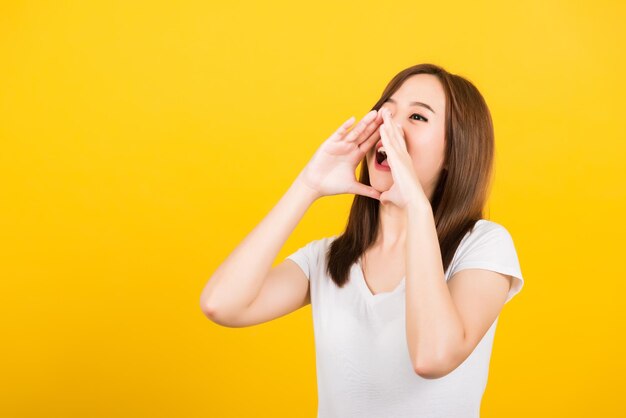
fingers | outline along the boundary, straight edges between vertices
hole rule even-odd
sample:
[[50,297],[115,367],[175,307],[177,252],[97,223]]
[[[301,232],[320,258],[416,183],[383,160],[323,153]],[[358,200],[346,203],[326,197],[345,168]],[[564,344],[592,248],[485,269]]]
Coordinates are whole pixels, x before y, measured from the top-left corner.
[[362,136],[357,139],[358,143],[359,141],[358,147],[363,153],[367,153],[378,141],[381,137],[379,131],[380,125],[383,121],[382,116],[380,112],[378,112],[376,117],[364,132]]
[[[381,130],[384,130],[385,133],[388,138],[391,139],[394,137],[393,125],[393,121],[392,120],[389,112],[388,109],[383,109],[382,114],[383,119],[383,123],[381,126]],[[395,146],[395,140],[391,145]]]
[[371,124],[376,118],[377,112],[373,110],[367,113],[359,123],[345,136],[344,140],[347,142],[354,142],[360,139],[363,135],[367,135],[367,129],[370,128]]
[[398,143],[401,149],[405,150],[403,151],[409,151],[407,150],[406,141],[401,126],[398,124],[393,123],[392,125],[394,126],[394,130],[396,133],[396,138],[398,138]]
[[383,109],[382,114],[384,123],[380,129],[385,129],[386,133],[390,140],[392,146],[397,147],[402,150],[407,151],[406,142],[404,138],[404,134],[400,126],[393,121],[389,112],[388,109]]
[[387,160],[390,167],[393,171],[393,165],[395,164],[395,160],[397,155],[395,145],[391,141],[390,137],[388,133],[388,127],[383,125],[380,129],[380,133],[383,145],[387,154]]
[[353,125],[355,119],[353,115],[350,118],[340,125],[340,127],[331,135],[331,139],[336,140],[342,139],[348,130],[349,127]]
[[[373,147],[375,143],[377,143],[380,138],[380,136],[377,129],[375,125],[370,129],[373,131],[366,140],[365,140],[358,145],[359,149],[364,153],[366,153]],[[369,132],[370,128],[368,128]]]
[[357,138],[355,142],[357,142],[359,150],[364,154],[368,152],[378,141],[380,138],[379,130],[380,124],[383,122],[382,115],[379,109],[378,113],[374,110],[376,112],[376,116],[367,127],[363,133]]
[[372,136],[376,137],[377,131],[383,121],[380,112],[373,111],[377,113],[374,119],[373,119],[362,133],[355,141],[358,145],[361,150],[367,151],[372,144]]

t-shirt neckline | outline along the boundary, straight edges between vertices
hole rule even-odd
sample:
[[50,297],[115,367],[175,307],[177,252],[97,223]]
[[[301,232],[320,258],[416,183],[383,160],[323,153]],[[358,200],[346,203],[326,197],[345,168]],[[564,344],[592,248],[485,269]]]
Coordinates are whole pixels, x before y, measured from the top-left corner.
[[353,265],[353,269],[356,270],[356,278],[357,284],[366,299],[370,302],[377,302],[381,300],[386,299],[400,292],[405,288],[406,276],[402,277],[398,285],[391,291],[381,292],[374,294],[368,286],[363,273],[361,261],[361,257],[359,257],[357,261]]

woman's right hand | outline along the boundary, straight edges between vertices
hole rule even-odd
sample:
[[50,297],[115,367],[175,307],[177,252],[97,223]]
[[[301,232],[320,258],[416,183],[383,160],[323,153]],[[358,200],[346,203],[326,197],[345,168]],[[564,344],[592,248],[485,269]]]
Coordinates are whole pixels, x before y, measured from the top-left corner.
[[381,193],[372,187],[359,182],[356,178],[355,171],[359,163],[380,138],[378,128],[382,122],[382,118],[379,112],[372,110],[366,114],[356,126],[348,132],[348,128],[354,124],[353,116],[345,122],[326,140],[322,144],[299,175],[298,179],[315,192],[318,197],[348,193],[361,195],[378,199]]

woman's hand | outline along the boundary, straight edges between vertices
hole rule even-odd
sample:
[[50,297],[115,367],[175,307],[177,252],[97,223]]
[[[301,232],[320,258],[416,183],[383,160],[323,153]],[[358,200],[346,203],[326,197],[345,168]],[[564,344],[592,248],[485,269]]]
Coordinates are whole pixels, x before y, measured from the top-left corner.
[[359,163],[378,140],[376,130],[382,120],[375,109],[366,114],[356,126],[348,132],[348,128],[354,124],[353,116],[345,122],[326,140],[322,144],[302,171],[298,177],[305,185],[314,190],[318,197],[348,193],[361,195],[378,199],[381,193],[372,187],[359,182],[356,178],[355,171]]
[[425,193],[418,178],[410,155],[408,152],[403,132],[400,126],[395,125],[387,108],[382,109],[383,124],[379,128],[381,139],[387,155],[388,162],[394,182],[391,188],[380,195],[380,202],[384,205],[388,203],[392,203],[402,208],[406,208],[407,205],[414,202],[427,200]]

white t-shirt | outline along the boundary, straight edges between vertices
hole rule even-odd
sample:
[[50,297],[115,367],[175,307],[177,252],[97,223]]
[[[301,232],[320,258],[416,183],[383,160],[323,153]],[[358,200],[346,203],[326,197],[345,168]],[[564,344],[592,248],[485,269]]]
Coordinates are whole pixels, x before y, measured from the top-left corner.
[[[481,399],[486,386],[489,364],[497,318],[477,346],[464,362],[447,375],[437,379],[426,379],[416,374],[409,356],[405,330],[405,279],[392,291],[373,294],[365,282],[359,260],[352,265],[349,280],[343,288],[338,288],[325,272],[327,248],[337,235],[310,242],[287,257],[299,265],[309,280],[315,340],[318,399],[318,418],[400,418],[409,417],[432,418],[479,418]],[[521,290],[523,281],[517,255],[511,235],[502,225],[481,218],[461,241],[445,274],[446,282],[455,272],[469,268],[482,268],[513,276],[512,283],[506,302]]]

